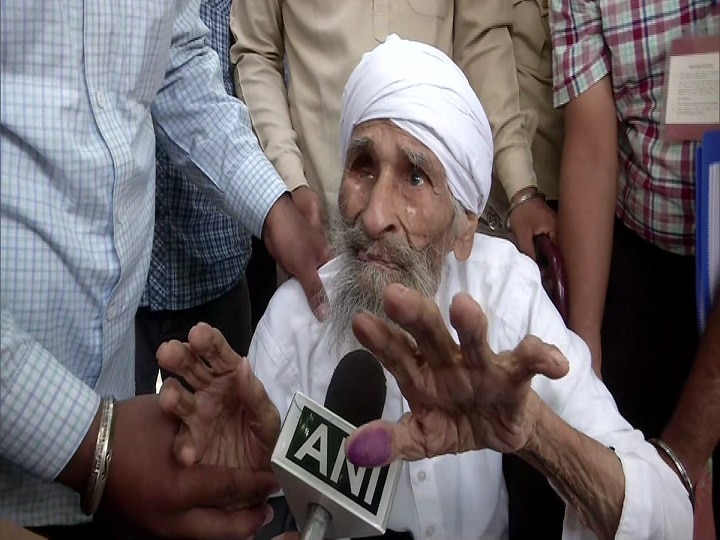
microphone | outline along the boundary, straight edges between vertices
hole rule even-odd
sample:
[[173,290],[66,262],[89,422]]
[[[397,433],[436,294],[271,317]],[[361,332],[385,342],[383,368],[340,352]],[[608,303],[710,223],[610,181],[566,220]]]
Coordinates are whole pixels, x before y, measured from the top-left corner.
[[303,540],[381,535],[385,530],[402,465],[398,462],[386,466],[369,469],[352,465],[345,457],[345,440],[358,426],[381,417],[386,396],[386,380],[381,366],[372,354],[363,350],[356,350],[345,355],[336,368],[329,384],[324,407],[298,391],[294,396],[271,459],[272,465],[293,515],[301,528]]

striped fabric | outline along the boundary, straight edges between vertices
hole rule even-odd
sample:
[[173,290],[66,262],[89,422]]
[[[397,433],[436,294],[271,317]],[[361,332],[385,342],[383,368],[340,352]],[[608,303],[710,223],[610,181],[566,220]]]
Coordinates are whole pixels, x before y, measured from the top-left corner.
[[[181,310],[204,304],[221,296],[234,287],[242,277],[251,254],[251,238],[249,233],[217,206],[172,161],[162,146],[157,144],[156,199],[154,241],[147,285],[140,304],[154,310]],[[200,18],[210,28],[209,44],[218,54],[222,68],[225,90],[232,96],[234,92],[229,57],[231,34],[228,22],[232,0],[204,0],[200,7]]]
[[101,395],[113,394],[122,400],[134,394],[134,347],[133,320],[147,276],[153,234],[155,150],[155,131],[177,163],[251,233],[260,234],[267,211],[286,188],[260,150],[244,106],[225,92],[217,55],[206,45],[207,29],[199,19],[199,1],[80,1],[3,0],[0,5],[1,95],[0,106],[0,299],[3,305],[0,380],[0,517],[26,525],[64,524],[82,522],[78,495],[59,484],[50,484],[72,456],[93,419]]

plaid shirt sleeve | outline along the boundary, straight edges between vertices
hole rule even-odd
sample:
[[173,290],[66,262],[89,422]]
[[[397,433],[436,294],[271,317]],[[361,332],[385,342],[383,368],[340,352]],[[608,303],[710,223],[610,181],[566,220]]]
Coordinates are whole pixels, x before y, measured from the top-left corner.
[[608,74],[611,68],[609,52],[604,43],[600,6],[598,2],[591,0],[552,0],[550,21],[551,27],[553,51],[553,77],[554,83],[553,94],[555,107],[560,107],[581,94]]
[[156,123],[156,134],[173,161],[181,167],[186,174],[210,195],[249,231],[260,238],[265,218],[271,207],[286,190],[285,185],[263,152],[253,131],[247,109],[241,101],[228,95],[224,87],[218,55],[207,46],[208,29],[199,18],[198,4],[194,2],[182,2],[175,23],[169,64],[164,83],[153,103],[153,117]]

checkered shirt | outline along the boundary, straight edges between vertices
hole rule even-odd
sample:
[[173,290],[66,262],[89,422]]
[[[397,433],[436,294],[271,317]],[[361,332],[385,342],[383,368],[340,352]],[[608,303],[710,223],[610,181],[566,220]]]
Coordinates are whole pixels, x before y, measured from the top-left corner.
[[672,143],[663,139],[661,121],[663,110],[663,97],[668,51],[673,40],[691,32],[718,33],[720,26],[717,11],[713,14],[713,0],[552,0],[551,24],[554,53],[554,101],[556,106],[561,106],[581,94],[605,76],[611,75],[618,116],[619,177],[617,215],[629,228],[648,241],[668,251],[688,255],[694,253],[695,197],[694,161],[697,142]]
[[[217,298],[232,288],[241,278],[251,254],[251,235],[220,208],[174,164],[162,146],[157,144],[155,229],[153,247],[147,284],[140,304],[155,310],[180,310],[203,304]],[[234,92],[229,57],[231,34],[228,21],[232,0],[204,0],[200,8],[200,17],[210,30],[209,44],[218,54],[223,73],[225,89],[232,96]]]

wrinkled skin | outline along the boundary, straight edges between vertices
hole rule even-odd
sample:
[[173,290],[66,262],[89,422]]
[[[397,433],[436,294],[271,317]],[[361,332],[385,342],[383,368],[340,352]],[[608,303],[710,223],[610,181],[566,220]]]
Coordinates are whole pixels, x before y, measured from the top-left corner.
[[183,424],[175,439],[174,454],[179,461],[187,466],[195,464],[219,465],[255,471],[270,471],[270,457],[280,430],[280,418],[277,410],[268,397],[262,384],[253,374],[249,362],[232,350],[220,332],[206,324],[200,323],[191,330],[186,344],[174,341],[163,344],[157,354],[159,365],[181,377],[196,391],[193,395],[175,379],[167,379],[160,391],[160,405],[162,410],[179,418]]
[[417,345],[402,330],[364,312],[356,316],[353,329],[358,340],[376,355],[395,378],[411,409],[398,423],[378,421],[367,424],[354,433],[348,441],[348,456],[356,465],[373,466],[386,464],[398,459],[415,460],[438,455],[487,448],[502,452],[517,452],[525,446],[534,431],[539,399],[530,386],[532,377],[539,374],[558,379],[568,372],[568,362],[557,348],[546,344],[532,336],[526,337],[513,351],[494,354],[487,342],[487,320],[479,305],[466,294],[458,294],[450,307],[450,319],[460,338],[459,347],[452,339],[434,302],[398,285],[391,285],[385,291],[385,309],[388,317],[413,337]]

